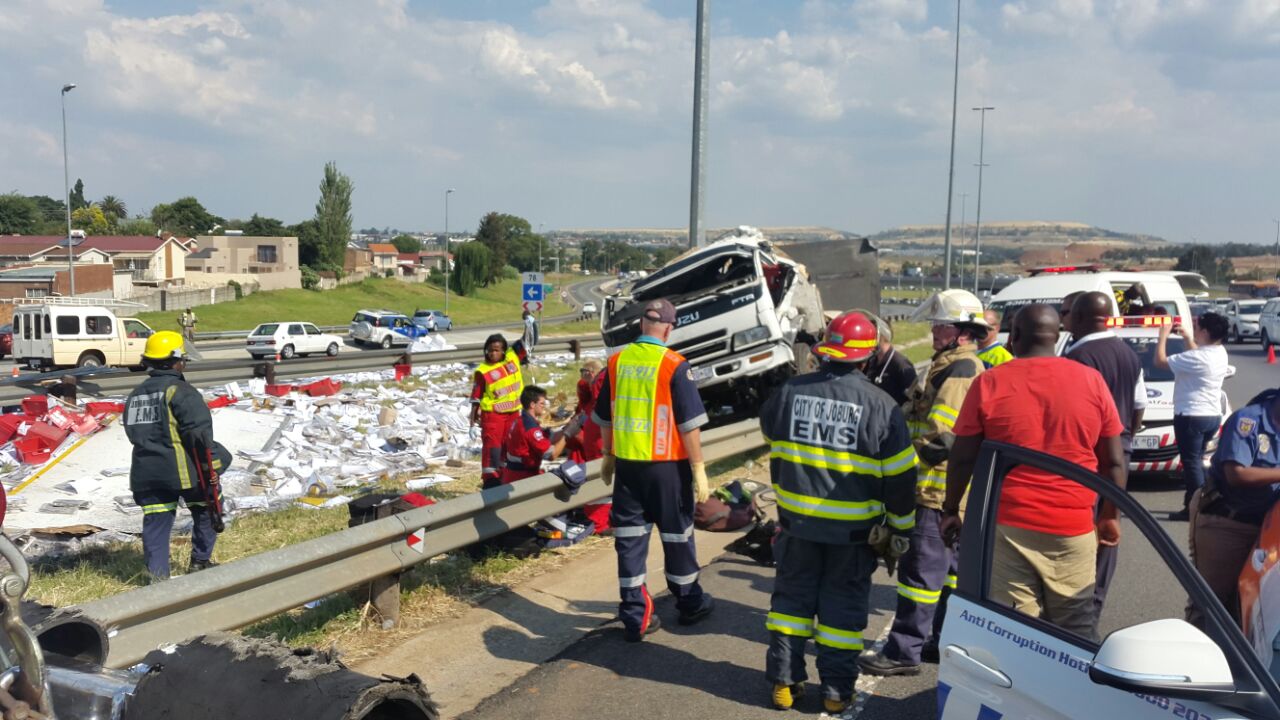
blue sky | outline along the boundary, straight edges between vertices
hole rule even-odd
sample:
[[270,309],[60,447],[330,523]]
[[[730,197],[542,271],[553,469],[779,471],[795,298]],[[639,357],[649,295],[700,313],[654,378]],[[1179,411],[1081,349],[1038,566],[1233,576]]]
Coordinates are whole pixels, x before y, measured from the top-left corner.
[[[255,212],[294,222],[312,215],[323,165],[331,159],[355,181],[355,224],[432,230],[443,226],[443,191],[452,186],[451,227],[471,228],[486,210],[512,211],[548,228],[682,226],[687,220],[694,0],[118,0],[9,0],[0,14],[0,91],[10,101],[0,119],[0,191],[62,195],[58,90],[65,81],[81,85],[67,97],[72,177],[83,177],[89,198],[118,195],[134,213],[192,194],[218,215],[243,218]],[[970,220],[975,203],[979,103],[997,106],[988,116],[983,214],[987,220],[1063,220],[1160,235],[1172,240],[1271,242],[1280,213],[1277,174],[1280,89],[1280,3],[1276,0],[966,0],[962,30],[956,193],[967,193]],[[707,210],[710,225],[826,225],[865,234],[899,225],[944,221],[955,4],[922,0],[712,0],[712,75]]]

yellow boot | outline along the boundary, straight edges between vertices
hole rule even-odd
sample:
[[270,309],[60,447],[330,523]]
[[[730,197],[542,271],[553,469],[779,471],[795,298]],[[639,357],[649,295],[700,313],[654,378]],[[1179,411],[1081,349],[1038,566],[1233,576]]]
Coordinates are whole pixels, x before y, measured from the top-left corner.
[[797,683],[793,685],[777,684],[773,685],[772,700],[775,708],[781,710],[787,710],[792,708],[795,700],[803,696],[804,692],[804,687],[803,683]]
[[849,704],[849,702],[841,700],[835,700],[828,698],[824,698],[824,709],[829,714],[836,715],[845,711]]

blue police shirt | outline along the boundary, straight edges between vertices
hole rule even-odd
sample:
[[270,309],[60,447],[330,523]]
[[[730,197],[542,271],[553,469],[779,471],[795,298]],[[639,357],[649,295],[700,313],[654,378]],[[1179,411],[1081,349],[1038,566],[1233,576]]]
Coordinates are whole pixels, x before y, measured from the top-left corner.
[[1270,468],[1280,466],[1280,438],[1270,416],[1270,406],[1277,393],[1273,392],[1262,395],[1255,403],[1247,405],[1231,415],[1223,426],[1218,446],[1211,459],[1209,473],[1211,481],[1231,510],[1243,514],[1246,518],[1260,520],[1280,496],[1280,483],[1263,486],[1242,487],[1229,485],[1225,478],[1224,469],[1226,463],[1235,462],[1245,467],[1259,467]]

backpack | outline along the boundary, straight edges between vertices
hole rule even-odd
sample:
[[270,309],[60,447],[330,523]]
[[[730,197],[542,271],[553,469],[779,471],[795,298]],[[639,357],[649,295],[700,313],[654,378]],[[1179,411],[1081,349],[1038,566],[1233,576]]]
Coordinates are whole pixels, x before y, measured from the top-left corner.
[[764,514],[757,503],[758,490],[753,491],[754,482],[745,487],[741,481],[735,480],[716,489],[707,500],[697,504],[694,513],[694,524],[698,529],[715,532],[726,532],[739,530],[765,518]]

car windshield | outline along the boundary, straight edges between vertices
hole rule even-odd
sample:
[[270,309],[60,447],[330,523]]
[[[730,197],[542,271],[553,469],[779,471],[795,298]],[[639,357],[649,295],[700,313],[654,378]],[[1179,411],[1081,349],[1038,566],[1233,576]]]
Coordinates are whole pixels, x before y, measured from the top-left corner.
[[[1171,370],[1157,368],[1154,363],[1157,337],[1148,335],[1146,336],[1123,336],[1124,340],[1135,350],[1142,362],[1145,382],[1171,382],[1175,379]],[[1166,349],[1168,355],[1172,356],[1185,350],[1185,341],[1181,338],[1171,336],[1167,341]]]
[[253,331],[252,335],[257,336],[269,336],[274,335],[280,324],[275,323],[268,324],[263,324],[259,326]]
[[438,316],[443,314],[440,311],[436,310],[420,310],[415,312],[414,317],[419,317]]
[[1238,304],[1238,313],[1242,316],[1251,317],[1256,317],[1260,315],[1262,308],[1266,303],[1263,301],[1256,301],[1254,302],[1242,302]]

